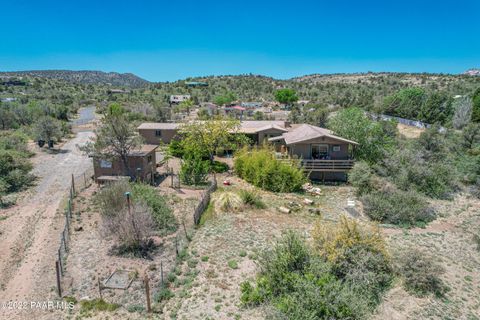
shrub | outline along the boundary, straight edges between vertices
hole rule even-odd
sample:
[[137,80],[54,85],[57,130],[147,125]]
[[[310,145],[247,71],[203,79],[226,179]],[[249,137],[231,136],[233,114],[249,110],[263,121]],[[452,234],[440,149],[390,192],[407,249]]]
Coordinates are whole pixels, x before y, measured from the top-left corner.
[[148,257],[149,252],[153,247],[153,242],[150,237],[154,229],[154,222],[149,207],[144,203],[136,201],[129,209],[125,208],[113,215],[107,216],[103,216],[103,226],[108,235],[110,235],[114,237],[119,245],[118,247],[114,247],[114,252],[120,254],[126,254],[131,253],[135,256]]
[[199,185],[207,183],[207,178],[210,171],[210,163],[208,160],[204,160],[201,156],[194,154],[188,154],[183,158],[181,165],[180,174],[180,178],[182,182],[188,185]]
[[364,205],[364,212],[372,219],[380,222],[410,226],[427,223],[435,219],[436,216],[435,211],[428,207],[428,203],[419,195],[415,191],[391,190],[390,189],[377,191],[363,196],[361,199]]
[[360,161],[355,164],[353,168],[350,172],[348,176],[349,181],[356,189],[357,194],[360,195],[367,194],[375,189],[374,182],[374,175],[373,171],[370,167],[366,162]]
[[257,208],[257,209],[261,209],[266,207],[260,196],[258,194],[251,190],[246,190],[242,189],[239,193],[241,199],[244,205],[246,205]]
[[229,212],[230,211],[236,211],[240,209],[242,205],[242,202],[240,198],[236,193],[232,192],[224,192],[219,195],[219,196],[215,201],[216,207],[217,207],[219,211]]
[[217,161],[216,160],[211,163],[211,171],[218,173],[222,173],[228,171],[229,169],[229,165],[223,162]]
[[332,264],[332,271],[335,275],[348,283],[351,287],[361,291],[373,301],[378,302],[382,293],[388,288],[392,279],[392,270],[390,257],[387,251],[385,242],[378,228],[374,226],[366,224],[361,224],[354,220],[343,216],[339,223],[335,224],[322,221],[316,224],[313,234],[316,247],[322,257],[323,257]]
[[84,300],[80,301],[81,307],[81,313],[85,313],[91,311],[114,311],[119,308],[119,305],[114,303],[109,303],[102,299],[98,299],[88,300]]
[[21,152],[14,150],[4,150],[0,149],[0,175],[8,187],[7,192],[14,192],[19,191],[30,185],[33,182],[34,178],[30,173],[32,166],[30,162],[27,158],[28,155],[23,152]]
[[177,227],[177,223],[171,209],[168,205],[165,198],[161,195],[158,192],[155,188],[149,185],[140,183],[132,183],[131,185],[132,195],[133,199],[138,199],[145,202],[147,206],[151,209],[151,213],[156,225],[159,229],[164,231],[171,232],[175,231]]
[[306,180],[306,178],[302,170],[295,161],[288,162],[280,161],[274,157],[273,152],[266,148],[248,151],[244,149],[236,155],[234,162],[234,169],[238,176],[250,183],[263,189],[275,192],[290,192],[299,191]]
[[181,142],[181,140],[177,139],[173,139],[168,146],[168,153],[172,156],[180,158],[183,158],[185,151]]
[[235,260],[229,260],[228,262],[228,266],[232,269],[238,269],[238,262]]
[[335,274],[332,264],[312,250],[298,234],[290,231],[285,233],[273,246],[273,248],[262,253],[259,261],[260,273],[257,278],[255,287],[249,282],[242,282],[241,287],[241,302],[245,305],[258,305],[265,302],[270,303],[281,313],[280,318],[293,319],[362,319],[375,305],[375,301],[370,301],[369,287],[365,290],[360,290]]
[[102,188],[95,196],[95,202],[99,207],[101,214],[106,217],[114,216],[125,208],[126,204],[126,197],[125,193],[130,191],[130,184],[125,181],[119,181],[108,185]]
[[158,292],[154,295],[154,301],[158,303],[163,301],[168,300],[174,296],[174,294],[168,287],[164,286],[162,286]]
[[397,269],[400,274],[404,279],[405,288],[410,292],[418,296],[424,296],[431,293],[441,297],[448,289],[440,278],[440,276],[444,271],[442,267],[434,262],[431,256],[427,255],[426,253],[416,249],[412,249],[399,256]]

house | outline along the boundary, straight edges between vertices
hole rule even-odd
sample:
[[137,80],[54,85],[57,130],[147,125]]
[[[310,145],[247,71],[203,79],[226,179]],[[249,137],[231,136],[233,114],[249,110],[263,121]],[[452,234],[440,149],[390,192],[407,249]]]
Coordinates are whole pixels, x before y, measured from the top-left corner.
[[145,144],[139,148],[130,152],[128,156],[128,166],[129,170],[126,169],[120,158],[116,158],[108,160],[93,156],[94,172],[94,178],[96,182],[101,183],[109,181],[121,179],[129,176],[135,180],[139,180],[147,182],[152,182],[156,171],[156,150],[159,145]]
[[[282,121],[241,121],[238,132],[243,133],[249,137],[254,144],[260,144],[267,140],[268,138],[278,136],[288,131],[285,127],[288,126],[288,122]],[[169,144],[175,137],[180,129],[181,123],[143,123],[137,128],[139,133],[144,139],[147,144]]]
[[170,95],[169,99],[169,103],[172,104],[179,104],[183,102],[191,99],[191,96],[189,95]]
[[285,156],[300,159],[300,163],[311,179],[316,180],[346,180],[346,173],[354,166],[353,150],[359,143],[334,135],[330,130],[307,124],[293,125],[290,130],[278,136],[267,139],[276,145],[276,149]]
[[137,128],[139,133],[144,139],[146,143],[159,145],[160,144],[167,144],[171,142],[173,138],[177,135],[180,125],[181,124],[175,123],[143,123]]

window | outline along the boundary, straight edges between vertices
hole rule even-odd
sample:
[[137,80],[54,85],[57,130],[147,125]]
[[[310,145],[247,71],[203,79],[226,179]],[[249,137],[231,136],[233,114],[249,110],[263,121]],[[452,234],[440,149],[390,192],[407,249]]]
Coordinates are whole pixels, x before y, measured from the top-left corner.
[[100,167],[103,168],[112,168],[112,163],[110,161],[104,160],[100,160]]
[[316,145],[311,145],[311,155],[312,159],[324,159],[328,157],[328,145],[324,144],[314,144]]
[[332,149],[334,153],[335,152],[340,152],[341,148],[340,145],[334,145]]
[[148,163],[151,163],[152,161],[152,155],[149,155],[147,158]]
[[156,138],[157,137],[161,137],[161,130],[156,130],[155,133]]

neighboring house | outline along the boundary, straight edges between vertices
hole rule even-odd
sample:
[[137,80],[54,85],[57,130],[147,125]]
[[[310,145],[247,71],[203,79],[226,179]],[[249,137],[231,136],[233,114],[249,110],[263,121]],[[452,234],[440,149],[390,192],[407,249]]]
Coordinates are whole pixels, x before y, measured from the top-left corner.
[[167,144],[171,142],[178,132],[180,124],[176,123],[143,123],[137,128],[139,133],[144,139],[146,143],[159,145],[160,144]]
[[[156,150],[159,145],[145,144],[138,149],[131,152],[128,156],[128,161],[130,172],[130,176],[135,180],[139,180],[147,182],[152,182],[156,171]],[[94,175],[95,181],[100,183],[114,180],[129,176],[129,173],[120,158],[117,158],[108,160],[97,157],[93,157],[94,171]]]
[[[283,133],[288,131],[285,127],[289,123],[282,121],[241,121],[238,132],[246,134],[251,139],[254,144],[259,144],[271,137],[279,136]],[[146,143],[153,144],[168,144],[174,139],[178,132],[181,124],[177,123],[143,123],[138,128],[139,133],[144,139]]]
[[262,107],[262,103],[260,102],[243,102],[242,101],[241,106],[247,109],[257,109]]
[[191,96],[189,95],[170,95],[169,102],[171,104],[179,104],[185,101],[190,100]]
[[352,154],[353,150],[359,143],[334,135],[330,130],[307,124],[293,125],[289,131],[279,136],[267,139],[276,145],[278,150],[292,158],[297,158],[301,160],[301,164],[308,173],[311,179],[332,180],[346,180],[346,173],[353,167],[354,163]]

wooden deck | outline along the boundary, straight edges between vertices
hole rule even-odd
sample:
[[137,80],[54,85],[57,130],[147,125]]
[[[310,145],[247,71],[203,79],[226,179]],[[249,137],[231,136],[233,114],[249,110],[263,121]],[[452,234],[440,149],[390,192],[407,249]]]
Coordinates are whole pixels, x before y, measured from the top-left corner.
[[354,165],[355,161],[353,160],[300,160],[300,164],[305,171],[318,172],[346,172],[352,169]]

